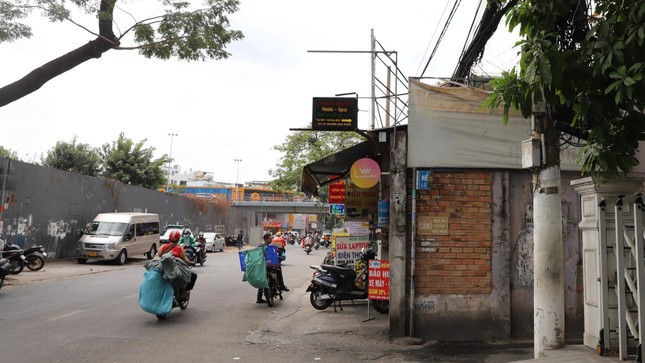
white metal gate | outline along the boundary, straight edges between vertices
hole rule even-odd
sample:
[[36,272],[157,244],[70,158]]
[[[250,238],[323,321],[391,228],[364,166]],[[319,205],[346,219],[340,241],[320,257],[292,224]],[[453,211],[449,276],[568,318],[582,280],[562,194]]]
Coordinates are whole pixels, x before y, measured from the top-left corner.
[[[645,298],[645,250],[643,234],[645,204],[641,194],[620,198],[614,203],[600,202],[598,208],[600,239],[599,259],[598,264],[599,268],[601,325],[600,338],[598,346],[599,352],[604,354],[618,350],[621,361],[632,357],[641,363],[643,341],[645,332],[642,328],[645,324],[643,310]],[[606,214],[614,206],[614,220],[609,219]]]

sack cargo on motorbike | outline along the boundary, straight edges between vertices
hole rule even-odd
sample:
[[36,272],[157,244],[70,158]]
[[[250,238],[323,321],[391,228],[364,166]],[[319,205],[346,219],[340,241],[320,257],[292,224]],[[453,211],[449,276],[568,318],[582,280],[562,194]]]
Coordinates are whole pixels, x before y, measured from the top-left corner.
[[172,312],[174,291],[170,283],[163,278],[162,270],[151,269],[144,272],[144,279],[140,287],[139,296],[139,303],[141,308],[146,312],[157,315],[166,315]]
[[76,247],[76,256],[79,263],[83,264],[89,259],[115,260],[118,264],[124,264],[128,256],[144,255],[151,260],[156,254],[160,239],[159,230],[159,218],[157,214],[147,213],[101,213],[87,226]]

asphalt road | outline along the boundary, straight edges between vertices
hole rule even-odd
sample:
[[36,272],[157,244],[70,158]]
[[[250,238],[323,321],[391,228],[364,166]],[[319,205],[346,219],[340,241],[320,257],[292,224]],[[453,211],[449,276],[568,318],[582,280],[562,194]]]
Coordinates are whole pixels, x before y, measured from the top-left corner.
[[391,340],[388,334],[388,316],[378,313],[365,302],[345,303],[343,311],[334,312],[333,307],[320,312],[312,308],[305,290],[313,271],[307,267],[311,264],[320,264],[327,250],[320,249],[307,256],[299,247],[288,247],[284,270],[285,281],[291,290],[273,307],[255,303],[256,290],[242,280],[237,250],[229,246],[223,253],[210,253],[205,265],[194,268],[199,275],[189,306],[184,312],[176,309],[162,322],[138,306],[138,290],[143,277],[145,259],[131,259],[123,266],[101,263],[77,264],[73,261],[49,263],[39,272],[26,271],[9,279],[9,285],[0,289],[0,362],[166,362],[191,361],[224,362],[236,361],[251,362],[265,361],[280,362],[342,362],[361,361],[402,362],[477,362],[500,363],[532,358],[532,345],[513,345],[458,344],[446,345],[405,339]]

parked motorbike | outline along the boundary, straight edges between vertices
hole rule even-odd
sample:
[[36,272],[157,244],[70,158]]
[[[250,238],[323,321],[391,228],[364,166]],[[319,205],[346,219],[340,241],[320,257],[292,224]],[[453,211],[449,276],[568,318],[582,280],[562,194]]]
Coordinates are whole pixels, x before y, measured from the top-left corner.
[[24,269],[25,265],[25,257],[23,254],[24,250],[17,245],[6,242],[5,246],[2,251],[2,257],[8,260],[10,267],[10,274],[19,274]]
[[32,271],[37,271],[43,268],[45,264],[45,257],[48,255],[45,251],[43,246],[39,245],[36,245],[24,250],[23,254],[25,257],[24,261],[27,268]]
[[[368,299],[368,293],[369,280],[368,271],[368,261],[375,258],[375,253],[370,249],[365,252],[364,248],[361,252],[361,257],[355,263],[353,268],[345,266],[337,266],[325,264],[318,266],[309,266],[315,270],[311,283],[306,291],[310,293],[310,302],[313,307],[318,310],[323,310],[333,304],[336,312],[337,302],[342,312],[341,301],[348,300]],[[385,300],[370,300],[376,311],[384,314],[389,312],[389,301]]]
[[11,266],[8,260],[3,258],[0,258],[0,290],[4,284],[5,277],[9,274],[10,274],[10,268]]

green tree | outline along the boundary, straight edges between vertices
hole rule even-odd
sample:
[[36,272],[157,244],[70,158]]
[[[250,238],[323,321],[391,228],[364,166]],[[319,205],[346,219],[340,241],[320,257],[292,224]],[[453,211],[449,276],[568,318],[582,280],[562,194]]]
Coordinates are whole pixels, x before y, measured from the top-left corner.
[[539,109],[535,105],[546,104],[546,120],[552,120],[557,130],[580,139],[584,146],[581,158],[583,172],[596,176],[613,177],[629,171],[639,163],[636,154],[640,140],[645,140],[645,82],[643,78],[645,73],[645,0],[624,1],[594,0],[595,8],[593,13],[588,9],[586,0],[523,0],[506,12],[508,29],[519,28],[522,39],[518,44],[522,52],[518,71],[514,68],[492,83],[494,91],[487,103],[492,109],[504,104],[504,117],[507,122],[510,106],[519,109],[526,118]]
[[275,169],[271,169],[269,173],[273,178],[270,185],[273,190],[282,191],[289,191],[300,192],[302,169],[305,165],[321,159],[363,141],[356,133],[350,132],[308,131],[296,131],[287,137],[285,142],[279,145],[275,145],[273,149],[279,151],[283,154]]
[[[56,77],[91,59],[100,58],[102,54],[110,50],[137,50],[145,57],[166,60],[173,57],[188,61],[226,58],[231,55],[224,49],[228,43],[244,38],[242,32],[230,29],[227,15],[237,12],[239,0],[204,0],[204,8],[194,9],[188,0],[147,0],[150,4],[149,8],[158,9],[158,14],[139,20],[121,6],[117,6],[117,0],[75,0],[71,1],[35,0],[0,0],[0,42],[8,42],[23,38],[29,38],[32,34],[30,26],[22,22],[32,11],[37,10],[52,22],[69,21],[96,38],[65,54],[35,69],[21,79],[0,88],[0,108],[37,90],[47,82]],[[72,17],[74,11],[97,15],[96,30],[93,31],[80,25]],[[113,28],[116,23],[121,33],[116,35]]]
[[111,144],[104,144],[100,152],[104,162],[104,171],[103,176],[115,179],[127,184],[136,185],[148,188],[155,189],[165,186],[166,180],[163,169],[163,165],[169,161],[166,155],[158,159],[153,160],[154,147],[144,148],[145,139],[135,144],[131,139],[125,137],[123,131],[117,140]]
[[70,142],[58,141],[54,147],[48,151],[46,157],[42,158],[42,165],[47,166],[66,171],[79,173],[90,176],[100,176],[102,160],[98,149],[92,147],[88,144],[77,143],[77,139],[75,136]]
[[0,157],[7,157],[12,159],[19,160],[19,159],[16,152],[6,148],[2,146],[0,146]]

